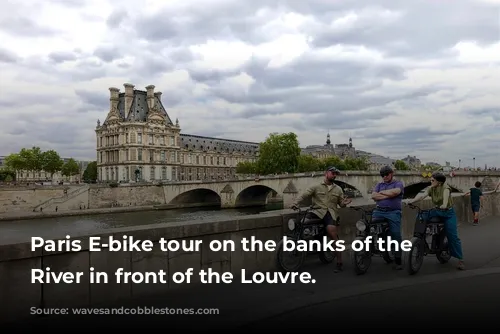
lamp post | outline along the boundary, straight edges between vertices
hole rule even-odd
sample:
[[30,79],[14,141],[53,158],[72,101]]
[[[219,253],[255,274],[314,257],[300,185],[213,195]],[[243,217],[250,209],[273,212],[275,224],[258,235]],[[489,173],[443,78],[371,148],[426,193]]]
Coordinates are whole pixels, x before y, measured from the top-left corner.
[[460,169],[461,165],[461,159],[459,159],[458,169]]
[[474,171],[476,169],[475,162],[475,157],[473,157],[473,165]]

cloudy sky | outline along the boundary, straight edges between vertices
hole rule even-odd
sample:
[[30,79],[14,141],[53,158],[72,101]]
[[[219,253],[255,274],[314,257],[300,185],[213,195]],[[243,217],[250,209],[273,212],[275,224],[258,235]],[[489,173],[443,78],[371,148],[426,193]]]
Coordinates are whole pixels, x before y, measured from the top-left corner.
[[302,146],[324,143],[329,130],[333,143],[345,143],[351,135],[356,148],[396,158],[412,154],[426,161],[452,162],[472,165],[472,157],[476,157],[477,165],[500,165],[500,0],[143,0],[106,1],[102,0],[3,0],[0,19],[0,156],[33,145],[59,151],[63,156],[94,160],[96,119],[104,120],[109,108],[109,87],[123,88],[123,83],[130,82],[140,89],[152,83],[163,93],[163,101],[172,119],[178,118],[184,133],[260,142],[271,132],[296,132]]

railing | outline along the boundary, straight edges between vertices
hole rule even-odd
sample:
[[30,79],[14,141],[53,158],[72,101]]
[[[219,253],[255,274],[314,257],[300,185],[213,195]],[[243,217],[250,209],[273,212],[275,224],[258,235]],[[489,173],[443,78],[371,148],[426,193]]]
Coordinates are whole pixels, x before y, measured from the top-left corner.
[[78,187],[78,188],[71,191],[62,196],[58,197],[52,198],[41,203],[34,207],[33,210],[36,211],[40,209],[51,205],[64,203],[65,202],[83,193],[89,189],[89,185],[84,185],[86,186]]

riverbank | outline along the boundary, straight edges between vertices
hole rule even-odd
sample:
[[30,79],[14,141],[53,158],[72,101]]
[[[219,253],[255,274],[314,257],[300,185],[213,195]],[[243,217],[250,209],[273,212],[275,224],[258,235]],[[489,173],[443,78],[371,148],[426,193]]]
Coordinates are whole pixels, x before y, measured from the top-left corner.
[[[107,208],[91,209],[73,210],[53,212],[48,213],[46,212],[14,212],[4,213],[0,215],[0,221],[12,221],[19,220],[38,219],[59,217],[76,216],[100,214],[134,212],[155,210],[155,206],[133,206],[131,207],[121,207]],[[163,208],[161,209],[165,210],[168,208]]]
[[[54,212],[56,211],[46,212],[12,212],[0,214],[0,221],[8,221],[29,220],[49,218],[78,216],[117,213],[137,212],[146,211],[159,211],[168,210],[187,209],[194,208],[192,209],[207,208],[212,208],[215,206],[210,204],[203,204],[190,204],[174,205],[170,204],[162,205],[132,206],[123,207],[103,208],[91,209],[69,210]],[[278,201],[274,201],[267,204],[275,205],[281,203]]]

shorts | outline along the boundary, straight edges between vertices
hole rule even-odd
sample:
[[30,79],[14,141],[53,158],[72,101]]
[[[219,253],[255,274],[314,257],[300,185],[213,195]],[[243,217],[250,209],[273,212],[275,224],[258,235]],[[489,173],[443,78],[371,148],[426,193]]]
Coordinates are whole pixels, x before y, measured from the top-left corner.
[[[331,212],[327,212],[323,219],[323,223],[325,227],[330,225],[333,226],[339,226],[340,224],[340,220],[339,216],[335,221],[330,213]],[[319,219],[319,217],[315,214],[311,212],[309,212],[307,216],[307,218],[312,219]]]
[[472,210],[475,214],[476,213],[480,211],[480,204],[474,203],[472,203]]

